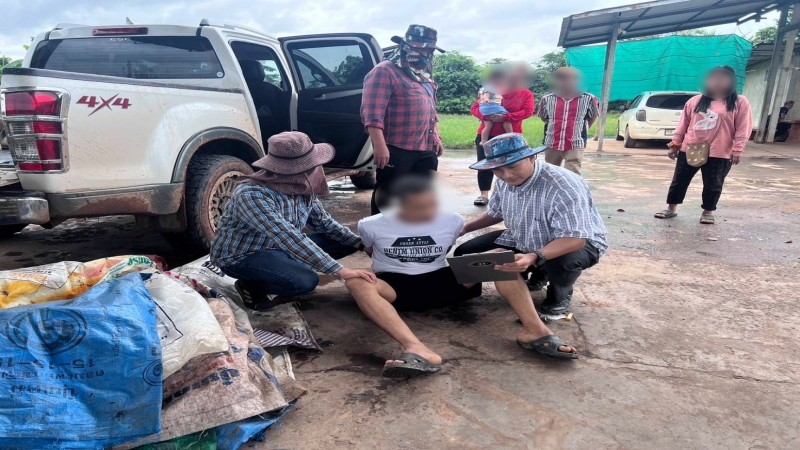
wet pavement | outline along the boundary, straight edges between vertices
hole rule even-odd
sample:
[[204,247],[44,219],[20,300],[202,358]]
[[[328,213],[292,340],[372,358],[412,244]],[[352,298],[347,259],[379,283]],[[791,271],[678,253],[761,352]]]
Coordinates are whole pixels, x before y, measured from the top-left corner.
[[[311,391],[260,448],[726,448],[759,449],[800,448],[800,361],[796,349],[800,342],[800,316],[795,305],[800,296],[800,150],[793,148],[747,158],[730,172],[714,226],[699,225],[701,179],[697,177],[677,218],[665,221],[651,217],[662,207],[674,165],[655,147],[629,153],[585,156],[585,174],[610,233],[611,251],[578,281],[574,303],[575,321],[553,323],[553,331],[578,347],[583,358],[573,363],[541,359],[515,346],[515,316],[488,284],[482,297],[457,308],[405,315],[411,328],[447,361],[441,374],[405,382],[379,378],[383,361],[401,350],[362,316],[339,282],[329,282],[301,304],[305,316],[325,352],[293,354],[296,375]],[[193,258],[169,247],[159,235],[138,231],[128,217],[72,221],[49,231],[34,226],[0,244],[0,269],[72,259],[81,260],[126,253],[163,254],[174,267]],[[440,162],[447,206],[470,217],[483,211],[473,206],[475,173],[466,170],[472,154],[452,152]],[[350,227],[368,211],[368,191],[355,191],[349,183],[337,182],[327,203],[330,212]],[[368,259],[358,256],[345,259],[346,265],[367,267]]]

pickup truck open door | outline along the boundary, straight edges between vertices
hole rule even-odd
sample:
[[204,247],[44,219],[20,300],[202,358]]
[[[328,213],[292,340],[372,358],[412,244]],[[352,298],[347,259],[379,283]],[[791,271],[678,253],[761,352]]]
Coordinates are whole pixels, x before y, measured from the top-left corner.
[[336,147],[336,156],[328,166],[347,168],[357,168],[357,162],[368,137],[361,122],[360,113],[364,77],[382,58],[382,51],[376,40],[369,34],[340,34],[308,35],[279,38],[282,48],[289,62],[298,93],[296,120],[292,120],[293,128],[308,134],[315,143],[325,142]]

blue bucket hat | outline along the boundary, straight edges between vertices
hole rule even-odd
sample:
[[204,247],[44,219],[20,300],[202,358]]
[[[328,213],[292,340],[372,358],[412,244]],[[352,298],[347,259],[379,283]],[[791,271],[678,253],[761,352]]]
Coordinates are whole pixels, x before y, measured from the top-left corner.
[[488,141],[483,147],[487,158],[470,166],[471,169],[480,170],[490,170],[499,167],[513,164],[519,161],[544,152],[548,148],[545,146],[539,147],[534,149],[530,148],[523,135],[516,133],[506,133],[495,137]]

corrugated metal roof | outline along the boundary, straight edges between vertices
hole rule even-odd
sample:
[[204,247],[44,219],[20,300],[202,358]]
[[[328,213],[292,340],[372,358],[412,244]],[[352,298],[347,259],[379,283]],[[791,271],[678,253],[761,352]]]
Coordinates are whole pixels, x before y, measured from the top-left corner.
[[[750,59],[748,63],[748,68],[752,67],[771,60],[775,45],[773,44],[763,43],[765,44],[759,44],[753,47]],[[800,46],[795,45],[794,50],[794,55],[800,54]],[[781,52],[783,50],[785,43],[781,45]]]
[[576,14],[563,19],[559,43],[560,47],[570,47],[607,42],[616,28],[624,32],[618,37],[622,39],[647,36],[718,25],[740,22],[779,8],[783,5],[794,3],[798,0],[661,0]]

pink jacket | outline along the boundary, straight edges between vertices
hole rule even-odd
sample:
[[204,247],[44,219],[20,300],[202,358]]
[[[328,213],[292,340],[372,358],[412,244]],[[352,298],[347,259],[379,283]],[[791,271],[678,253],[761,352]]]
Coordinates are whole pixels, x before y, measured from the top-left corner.
[[672,140],[675,144],[681,144],[681,151],[685,151],[686,145],[710,143],[710,157],[729,159],[733,153],[742,154],[752,132],[753,123],[751,107],[747,98],[740,95],[735,109],[731,112],[727,111],[725,100],[713,101],[707,112],[698,114],[694,111],[701,99],[700,94],[687,101]]

